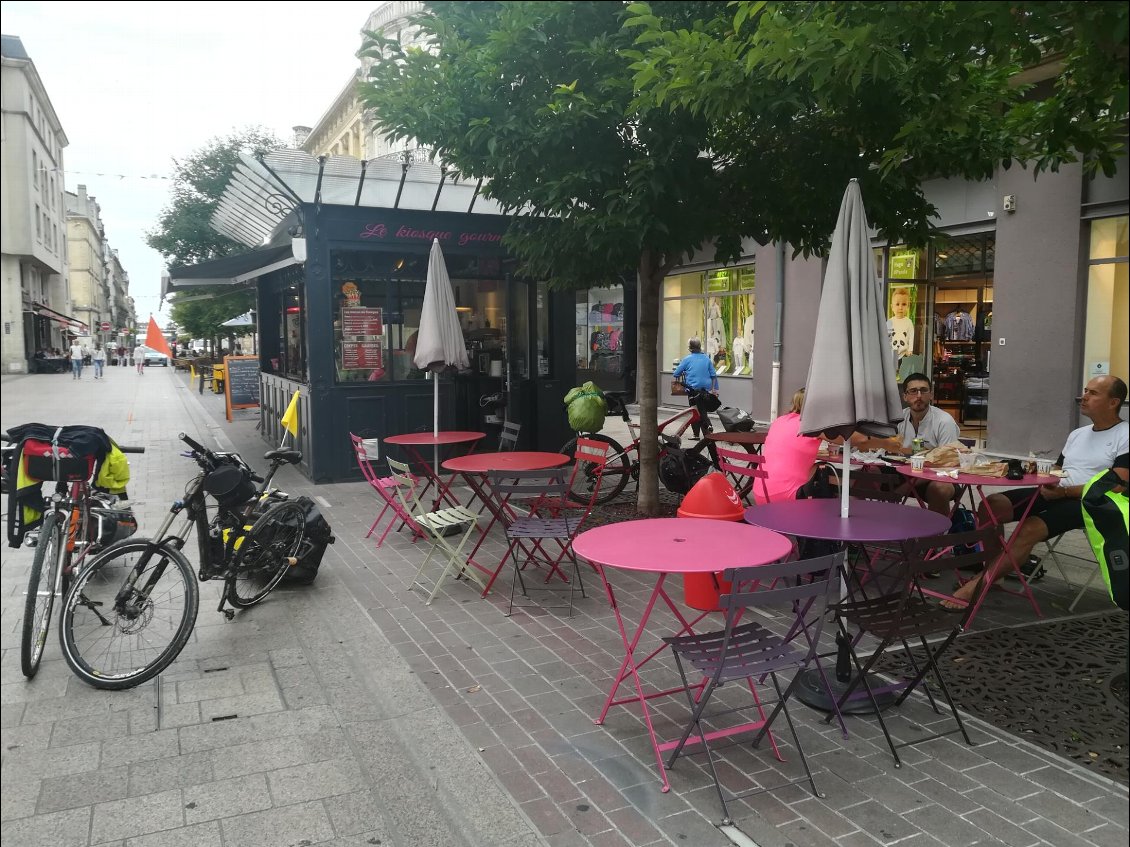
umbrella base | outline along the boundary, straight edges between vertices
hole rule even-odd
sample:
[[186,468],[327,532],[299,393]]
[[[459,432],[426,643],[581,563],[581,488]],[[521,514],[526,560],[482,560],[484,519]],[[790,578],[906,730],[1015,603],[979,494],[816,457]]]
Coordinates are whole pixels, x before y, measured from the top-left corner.
[[[828,687],[825,686],[819,671],[814,668],[802,672],[792,696],[804,704],[821,711],[831,712],[851,682],[841,682],[834,674],[828,674]],[[874,714],[875,709],[861,682],[853,692],[852,698],[840,711],[844,714]],[[895,692],[884,691],[874,694],[880,709],[885,709],[893,703],[896,698]],[[869,674],[867,678],[873,689],[885,685],[882,681]]]

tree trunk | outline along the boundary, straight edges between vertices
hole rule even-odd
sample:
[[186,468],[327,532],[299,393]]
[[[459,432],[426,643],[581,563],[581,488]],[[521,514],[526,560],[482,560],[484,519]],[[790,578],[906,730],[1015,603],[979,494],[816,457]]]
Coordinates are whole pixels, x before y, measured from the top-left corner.
[[658,398],[657,383],[658,361],[658,333],[661,284],[670,267],[654,251],[645,251],[641,256],[639,270],[639,305],[637,351],[637,390],[640,409],[640,443],[639,452],[640,466],[637,508],[640,514],[650,516],[659,515],[658,482]]

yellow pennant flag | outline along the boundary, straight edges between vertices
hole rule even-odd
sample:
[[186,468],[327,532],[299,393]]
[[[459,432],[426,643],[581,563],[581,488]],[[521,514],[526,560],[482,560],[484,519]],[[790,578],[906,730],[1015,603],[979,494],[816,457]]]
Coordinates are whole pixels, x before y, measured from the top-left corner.
[[298,403],[300,390],[295,390],[286,410],[281,419],[281,423],[286,430],[294,436],[298,437]]

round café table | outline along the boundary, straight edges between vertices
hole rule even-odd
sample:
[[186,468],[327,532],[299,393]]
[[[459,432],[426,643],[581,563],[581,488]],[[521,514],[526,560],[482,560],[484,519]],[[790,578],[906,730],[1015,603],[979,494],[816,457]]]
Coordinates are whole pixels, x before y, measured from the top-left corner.
[[485,437],[485,433],[474,431],[441,431],[437,433],[429,432],[410,433],[388,436],[383,439],[386,445],[394,445],[402,448],[409,458],[409,462],[426,481],[420,492],[421,498],[434,483],[437,493],[433,508],[438,509],[441,501],[446,500],[453,506],[460,505],[450,492],[451,479],[444,482],[438,474],[436,469],[420,453],[419,448],[432,447],[434,451],[444,448],[452,448],[464,444],[469,445],[468,451],[473,451],[475,444]]
[[707,433],[706,438],[710,442],[740,445],[753,452],[759,453],[767,435],[767,431],[728,432],[723,431]]
[[443,469],[450,472],[452,476],[461,475],[473,492],[471,503],[477,497],[491,513],[491,519],[485,528],[481,530],[478,540],[468,556],[467,563],[489,576],[481,596],[486,596],[506,561],[505,556],[496,568],[490,568],[475,562],[475,556],[491,528],[499,521],[506,522],[505,503],[496,503],[486,488],[486,473],[493,471],[519,471],[544,470],[561,467],[570,461],[570,457],[560,453],[533,451],[501,451],[485,453],[474,453],[449,459],[442,464]]
[[[745,511],[745,522],[791,536],[838,542],[863,544],[885,542],[900,542],[939,535],[949,531],[951,522],[949,518],[919,507],[881,501],[851,499],[849,517],[842,518],[840,498],[783,501],[751,507]],[[862,713],[874,711],[864,691],[857,691],[842,710],[837,706],[839,698],[851,681],[841,681],[834,675],[828,676],[828,689],[818,669],[803,671],[795,695],[802,702],[821,711],[841,713]],[[893,698],[888,687],[873,685],[877,701],[886,706]],[[840,718],[841,729],[846,737],[846,726]]]
[[[1032,488],[1032,494],[1023,504],[1015,529],[1006,540],[1003,526],[993,511],[986,506],[985,511],[988,515],[988,522],[979,524],[978,528],[993,527],[1001,541],[1001,553],[1006,557],[1019,581],[1020,591],[1015,591],[997,583],[998,589],[1011,595],[1025,597],[1032,607],[1037,617],[1042,617],[1042,612],[1028,582],[1021,569],[1022,562],[1017,562],[1012,553],[1013,541],[1026,521],[1038,495],[1040,486],[1059,486],[1061,478],[1051,474],[1025,474],[1021,479],[1011,480],[1001,476],[987,476],[982,474],[964,473],[959,469],[942,469],[926,468],[921,471],[915,471],[908,467],[897,467],[898,472],[909,479],[916,481],[941,482],[955,485],[957,492],[954,500],[955,510],[968,491],[972,511],[977,514],[977,501],[984,503],[991,492],[986,495],[985,488]],[[974,607],[965,625],[970,626],[984,602],[991,587],[981,582]],[[929,590],[928,594],[945,599],[953,596]]]
[[[657,601],[662,599],[682,626],[674,635],[694,632],[693,626],[711,612],[703,612],[689,622],[664,588],[668,575],[713,573],[730,568],[758,566],[778,561],[787,556],[792,548],[791,541],[780,534],[741,523],[695,518],[663,518],[622,522],[594,528],[578,535],[573,542],[574,554],[594,564],[601,577],[618,625],[625,653],[602,710],[594,722],[599,725],[603,723],[611,706],[639,703],[654,751],[664,792],[670,789],[661,751],[675,747],[676,741],[660,744],[656,737],[647,704],[647,699],[684,692],[683,687],[645,694],[639,672],[645,664],[665,649],[663,644],[638,662],[635,654]],[[656,580],[643,614],[633,633],[629,635],[608,576],[609,569],[652,574]],[[636,694],[616,700],[617,691],[629,675],[633,678]]]

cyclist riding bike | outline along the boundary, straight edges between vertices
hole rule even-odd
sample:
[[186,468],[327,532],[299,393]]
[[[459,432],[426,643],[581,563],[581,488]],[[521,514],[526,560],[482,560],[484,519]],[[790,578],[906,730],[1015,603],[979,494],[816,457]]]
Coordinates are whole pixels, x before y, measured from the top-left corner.
[[[711,431],[707,416],[708,412],[717,408],[719,404],[716,398],[719,385],[716,369],[709,356],[702,352],[701,339],[692,336],[688,341],[688,355],[681,360],[673,372],[673,378],[682,381],[688,389],[687,393],[689,405],[698,408],[702,417],[701,421],[692,421],[692,431],[696,437],[702,437],[703,433]],[[713,403],[706,398],[713,396]]]

